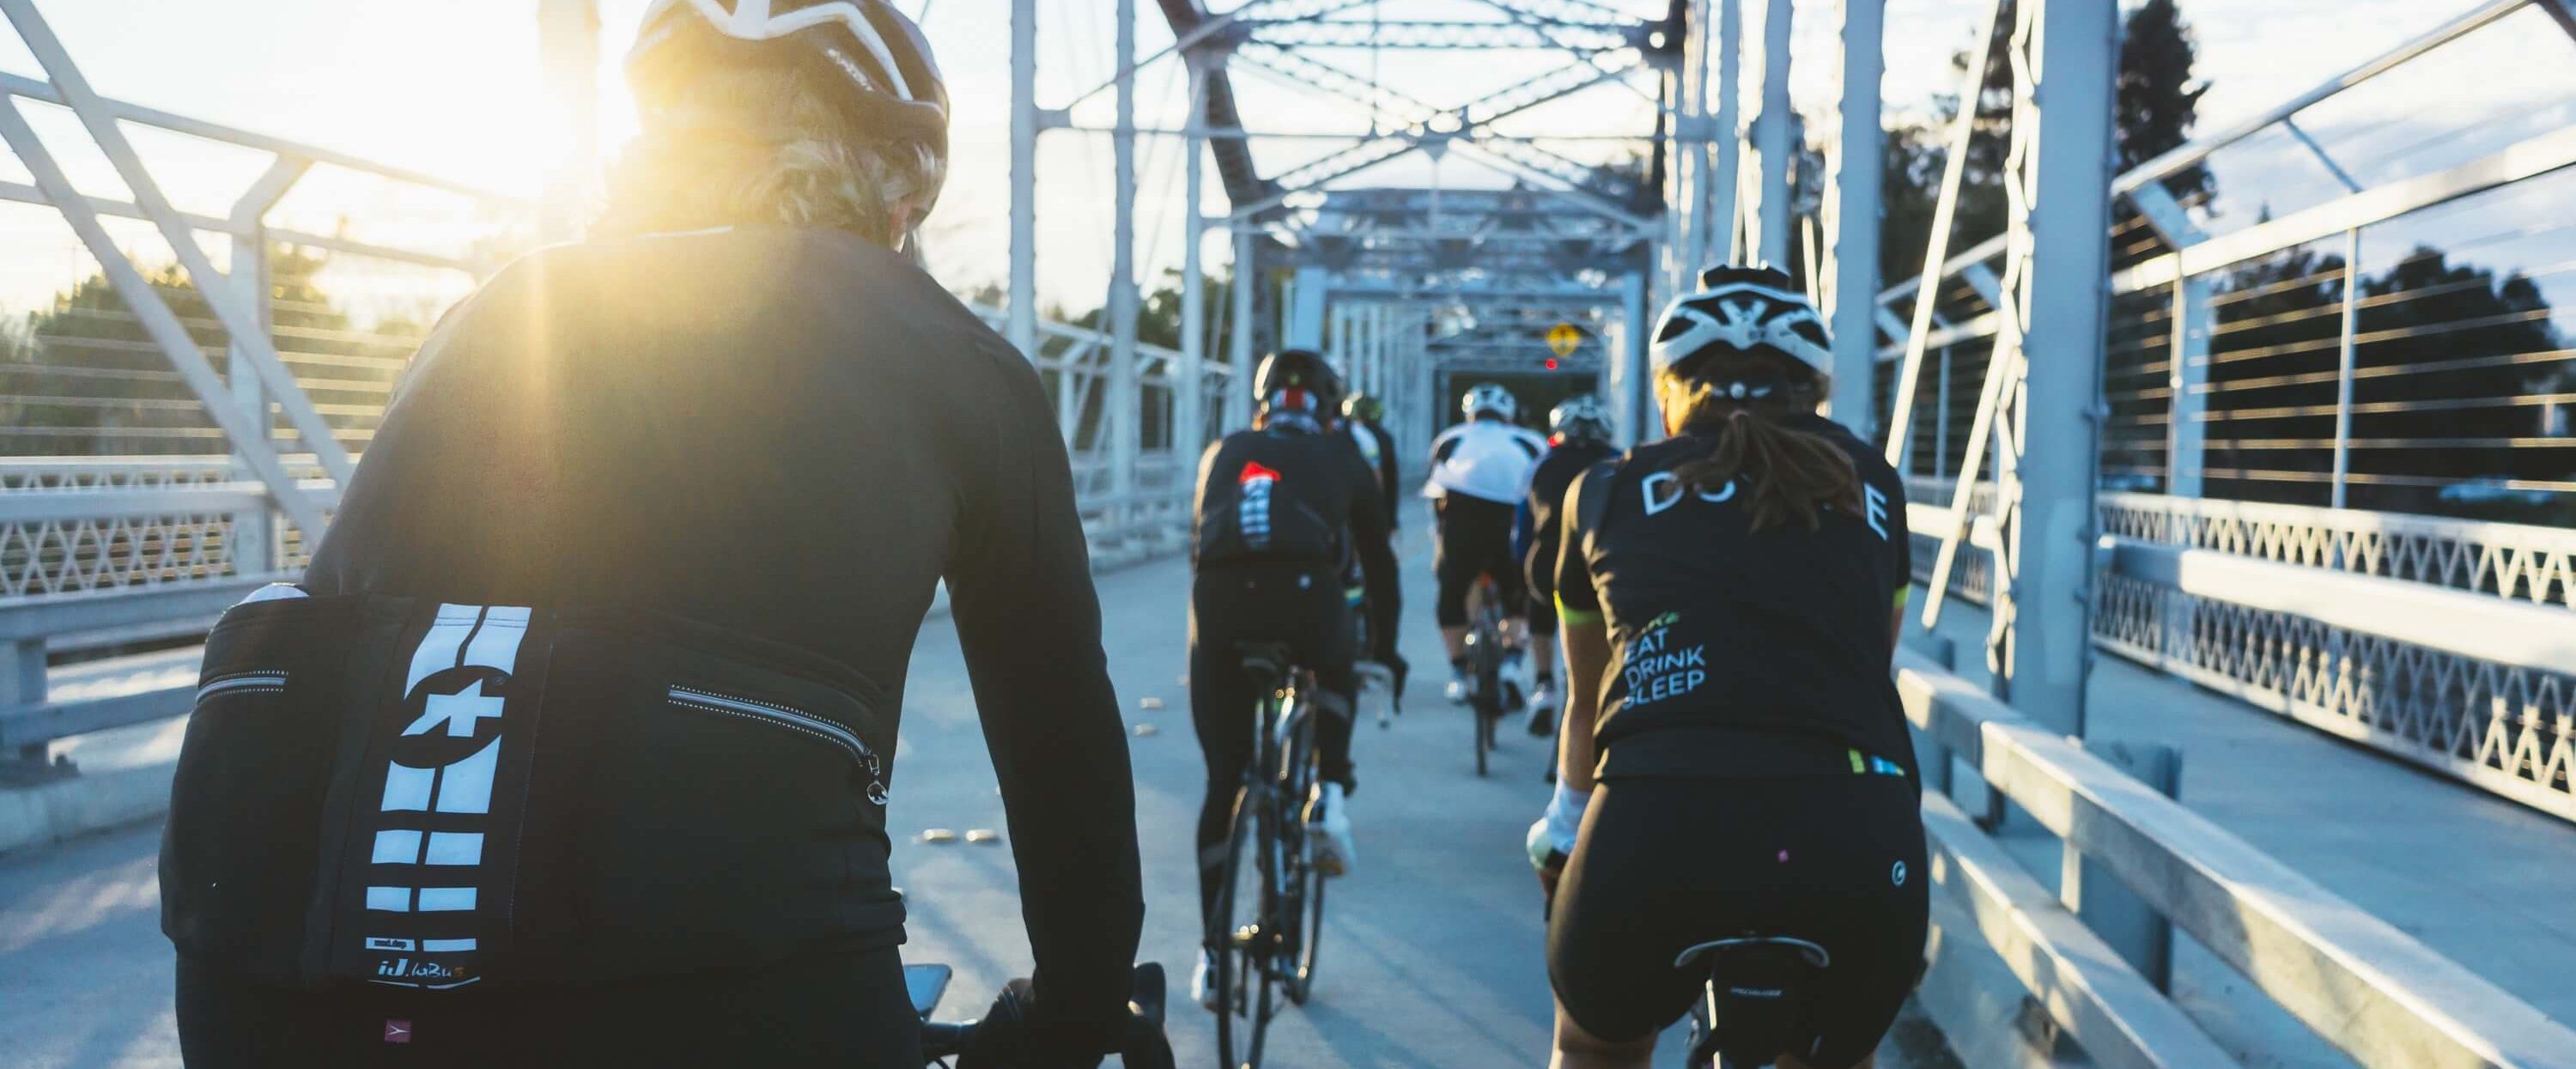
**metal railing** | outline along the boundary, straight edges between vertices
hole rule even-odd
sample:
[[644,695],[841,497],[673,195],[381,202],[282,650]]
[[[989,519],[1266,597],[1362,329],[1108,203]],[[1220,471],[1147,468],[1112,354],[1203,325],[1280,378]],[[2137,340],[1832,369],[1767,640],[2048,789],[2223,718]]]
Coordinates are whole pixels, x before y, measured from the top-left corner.
[[[2576,531],[2442,518],[2108,492],[2097,503],[2104,553],[2094,589],[2093,637],[2098,647],[2555,815],[2576,821],[2576,540]],[[1992,595],[1990,552],[1966,553],[1951,578],[1951,593],[1982,605]],[[1929,537],[1917,530],[1916,578],[1930,580]],[[1917,503],[1912,516],[1938,527],[1948,522],[1945,507]],[[1948,487],[1934,480],[1913,481],[1925,501],[1948,500]]]
[[[1976,939],[1997,951],[2037,1004],[2099,1064],[2126,1067],[2233,1067],[2240,1064],[2078,917],[2090,881],[2069,888],[2070,902],[2046,890],[1946,796],[1947,772],[1955,758],[2061,840],[2069,857],[2097,867],[2363,1069],[2537,1069],[2576,1066],[2576,1032],[2285,866],[2068,739],[1910,651],[1899,654],[1898,688],[1910,720],[1934,754],[1924,812],[1937,892],[1953,898]],[[1948,940],[1937,940],[1926,1004],[1939,1004]]]
[[[2576,275],[2562,248],[2573,223],[2558,208],[2576,194],[2576,48],[2546,0],[2490,0],[2273,108],[2119,175],[2100,449],[2106,487],[2459,515],[2526,515],[2576,523],[2576,427],[2564,414],[2576,398],[2576,338],[2547,297]],[[2001,330],[1997,268],[2007,244],[1999,235],[1947,258],[1936,274],[1918,374],[1890,376],[1920,384],[1891,422],[1906,429],[1909,473],[1949,477],[1981,443],[1966,441],[1989,356]],[[2480,97],[2477,109],[2423,125],[2403,121],[2429,86],[2469,83],[2534,42],[2534,77],[2498,80],[2524,89],[2518,100]],[[1903,363],[1924,278],[1904,280],[1879,296],[1884,361]],[[2222,179],[2239,166],[2271,183],[2231,201]]]
[[[0,73],[0,136],[35,183],[0,182],[0,200],[52,208],[89,253],[100,275],[70,286],[21,333],[0,332],[0,762],[42,760],[51,739],[184,713],[187,690],[172,686],[56,701],[47,691],[48,661],[141,643],[185,642],[251,588],[298,574],[429,322],[524,241],[535,206],[426,174],[103,97],[92,90],[28,0],[0,0],[0,7],[47,77]],[[1138,346],[1140,405],[1108,405],[1110,336],[1074,325],[1042,323],[1031,359],[1048,388],[1073,455],[1080,515],[1096,563],[1107,567],[1171,553],[1185,546],[1194,456],[1176,456],[1175,443],[1200,439],[1173,424],[1179,353]],[[386,228],[404,237],[352,237],[346,216],[332,233],[280,223],[279,207],[318,173],[461,202],[465,229]],[[265,169],[222,218],[174,210],[122,130],[149,127],[210,152],[247,156]],[[23,116],[26,107],[68,110],[136,196],[132,202],[81,195]],[[360,323],[317,277],[398,271],[373,323]],[[139,265],[107,228],[109,220],[147,220],[177,266]],[[1197,411],[1215,416],[1236,369],[1207,362]],[[231,247],[229,269],[218,273],[197,240],[210,235]],[[1120,411],[1136,412],[1142,425],[1105,434]],[[1006,314],[979,306],[977,316],[999,329]]]

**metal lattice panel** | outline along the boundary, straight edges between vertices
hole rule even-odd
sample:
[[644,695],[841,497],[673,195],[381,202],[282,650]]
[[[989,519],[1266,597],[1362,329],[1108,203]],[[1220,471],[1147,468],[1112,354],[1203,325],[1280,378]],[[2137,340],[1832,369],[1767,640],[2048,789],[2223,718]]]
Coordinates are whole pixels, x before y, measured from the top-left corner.
[[228,481],[228,460],[220,457],[186,458],[155,458],[122,462],[114,458],[78,459],[56,458],[0,461],[0,491],[51,491],[173,489],[211,485]]
[[2100,511],[2103,530],[2114,535],[2339,571],[2424,583],[2548,605],[2576,606],[2576,531],[2519,525],[2135,494],[2104,494]]
[[2286,715],[2570,818],[2576,818],[2576,676],[2499,665],[2350,631],[2305,618],[2232,605],[2114,575],[2102,577],[2094,635],[2102,647]]
[[177,514],[0,525],[0,598],[91,592],[135,586],[218,578],[234,573],[231,514]]

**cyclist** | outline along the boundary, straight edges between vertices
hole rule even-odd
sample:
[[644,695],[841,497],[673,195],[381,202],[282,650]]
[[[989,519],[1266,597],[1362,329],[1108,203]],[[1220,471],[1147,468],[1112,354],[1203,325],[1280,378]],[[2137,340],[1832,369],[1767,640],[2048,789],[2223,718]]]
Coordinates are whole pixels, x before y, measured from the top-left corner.
[[[1290,348],[1265,358],[1254,377],[1259,409],[1254,428],[1230,434],[1207,450],[1202,459],[1194,508],[1194,582],[1191,609],[1190,681],[1193,722],[1206,764],[1206,788],[1196,834],[1203,923],[1212,922],[1222,877],[1223,847],[1245,766],[1253,750],[1257,700],[1235,645],[1243,641],[1282,642],[1347,708],[1316,723],[1320,781],[1307,818],[1321,830],[1317,870],[1329,876],[1348,873],[1356,861],[1346,800],[1355,783],[1350,755],[1352,722],[1347,704],[1357,696],[1350,613],[1343,599],[1339,565],[1346,553],[1358,556],[1367,593],[1373,659],[1398,667],[1395,624],[1402,608],[1387,524],[1373,477],[1356,452],[1326,427],[1339,402],[1339,379],[1320,354]],[[1217,996],[1208,983],[1213,960],[1202,948],[1192,992],[1205,1006]]]
[[1384,504],[1391,530],[1399,526],[1397,472],[1393,438],[1383,425],[1384,405],[1379,399],[1363,393],[1353,393],[1342,405],[1339,431],[1352,442],[1375,475],[1383,492]]
[[1093,1065],[1120,1042],[1142,910],[1128,746],[1108,674],[1067,454],[1032,366],[905,255],[947,168],[946,91],[922,36],[891,0],[657,0],[627,62],[644,129],[615,176],[607,218],[590,240],[525,256],[451,312],[420,350],[301,585],[234,609],[210,638],[207,678],[254,681],[207,700],[253,704],[187,740],[162,858],[163,927],[177,945],[177,1023],[191,1067],[736,1065],[916,1069],[924,1063],[900,959],[905,905],[889,878],[885,802],[909,654],[943,577],[1008,815],[1035,967],[1027,1037],[1046,1065]]
[[1529,490],[1519,506],[1514,543],[1528,586],[1527,618],[1534,676],[1527,724],[1530,734],[1543,736],[1551,732],[1561,711],[1553,674],[1557,663],[1555,641],[1559,623],[1554,602],[1554,573],[1559,541],[1559,517],[1565,492],[1579,473],[1616,453],[1608,409],[1595,395],[1578,395],[1562,402],[1550,412],[1550,449],[1532,471]]
[[1556,799],[1530,833],[1531,856],[1553,889],[1548,961],[1558,1001],[1557,1065],[1577,1069],[1646,1066],[1657,1032],[1693,1004],[1708,973],[1676,966],[1678,952],[1706,941],[1750,935],[1795,937],[1822,945],[1831,956],[1809,1010],[1814,1046],[1783,1066],[1829,1069],[1865,1064],[1921,970],[1927,903],[1918,773],[1889,668],[1910,572],[1902,483],[1871,447],[1815,414],[1831,365],[1826,330],[1807,300],[1775,269],[1717,267],[1665,312],[1651,356],[1669,437],[1580,475],[1566,502],[1557,588],[1570,676]]
[[[1438,582],[1436,614],[1454,673],[1445,695],[1452,704],[1465,704],[1473,689],[1472,668],[1467,656],[1468,596],[1480,575],[1492,575],[1507,613],[1523,604],[1519,563],[1511,556],[1515,509],[1525,492],[1532,466],[1547,447],[1544,438],[1514,424],[1520,406],[1515,396],[1498,384],[1481,382],[1464,394],[1460,407],[1465,421],[1442,432],[1432,443],[1430,476],[1421,494],[1434,500],[1436,523],[1435,570]],[[1517,688],[1517,636],[1506,636],[1506,689]]]

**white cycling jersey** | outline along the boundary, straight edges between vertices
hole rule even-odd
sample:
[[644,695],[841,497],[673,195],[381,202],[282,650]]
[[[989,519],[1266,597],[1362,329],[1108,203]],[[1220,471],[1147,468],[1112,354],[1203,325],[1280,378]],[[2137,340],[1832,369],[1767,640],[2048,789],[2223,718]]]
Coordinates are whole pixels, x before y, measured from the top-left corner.
[[1438,499],[1452,492],[1512,506],[1526,494],[1529,478],[1537,460],[1549,449],[1546,439],[1531,431],[1502,422],[1470,421],[1445,430],[1433,440],[1430,474],[1421,496]]

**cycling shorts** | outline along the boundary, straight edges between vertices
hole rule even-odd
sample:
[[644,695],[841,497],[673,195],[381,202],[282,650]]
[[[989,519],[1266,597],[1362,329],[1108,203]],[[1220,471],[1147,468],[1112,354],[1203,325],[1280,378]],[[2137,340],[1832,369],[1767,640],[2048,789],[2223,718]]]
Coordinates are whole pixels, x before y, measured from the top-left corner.
[[1552,907],[1548,951],[1550,977],[1560,1003],[1584,1030],[1605,1041],[1624,1042],[1653,1036],[1703,997],[1705,966],[1676,967],[1680,952],[1705,941],[1750,935],[1788,936],[1816,942],[1832,956],[1808,1010],[1817,1045],[1804,1059],[1819,1069],[1845,1068],[1873,1051],[1921,975],[1927,930],[1928,884],[1917,782],[1895,775],[1813,775],[1752,778],[1622,777],[1603,780],[1597,789]]
[[341,1069],[474,1066],[489,1069],[635,1069],[670,1066],[759,1066],[780,1069],[919,1069],[924,1061],[898,950],[888,948],[816,953],[753,969],[725,970],[589,985],[425,990],[366,985],[307,992],[263,983],[182,952],[177,963],[176,1012],[183,1059],[193,1069]]
[[1521,563],[1512,556],[1511,535],[1515,517],[1513,506],[1454,492],[1438,499],[1438,532],[1435,550],[1435,573],[1438,579],[1437,620],[1442,627],[1463,627],[1468,623],[1467,596],[1479,575],[1491,575],[1496,582],[1505,616],[1518,615],[1525,597]]

